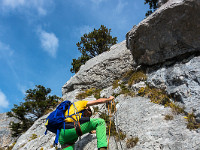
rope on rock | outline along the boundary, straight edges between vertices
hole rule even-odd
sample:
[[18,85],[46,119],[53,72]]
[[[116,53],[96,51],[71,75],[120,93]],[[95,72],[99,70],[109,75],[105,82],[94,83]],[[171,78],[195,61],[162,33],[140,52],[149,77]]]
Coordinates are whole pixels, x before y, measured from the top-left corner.
[[[107,149],[109,150],[109,142],[110,136],[111,124],[112,126],[111,122],[111,118],[114,116],[115,118],[115,114],[117,116],[116,114],[117,110],[115,101],[113,100],[115,99],[113,99],[110,104],[111,106],[110,110],[109,107],[109,103],[108,105],[108,109],[109,123],[110,123],[109,126],[109,133],[108,144]],[[117,117],[116,118],[116,128],[119,140],[120,145],[122,150],[123,150],[121,142],[118,128]],[[114,104],[114,109],[113,114],[114,114],[112,117],[112,107]],[[117,147],[118,149],[118,146]]]
[[[107,150],[109,150],[109,143],[110,139],[111,125],[112,125],[111,120],[112,117],[117,119],[116,120],[115,123],[116,121],[116,128],[118,136],[121,149],[122,150],[123,150],[123,149],[120,138],[118,127],[117,112],[116,104],[114,100],[115,99],[113,99],[110,104],[111,106],[111,108],[109,108],[109,103],[108,105],[108,109],[109,123],[109,134],[108,143]],[[114,104],[114,108],[113,117],[112,114],[112,108]],[[118,148],[118,146],[116,140],[115,141],[117,146],[117,150]],[[91,117],[93,118],[97,115],[96,114]],[[102,109],[105,105],[105,104],[101,107]],[[89,147],[87,150],[90,149]],[[93,140],[92,143],[94,143]],[[97,114],[99,114],[98,112]],[[114,138],[115,140],[115,137]]]

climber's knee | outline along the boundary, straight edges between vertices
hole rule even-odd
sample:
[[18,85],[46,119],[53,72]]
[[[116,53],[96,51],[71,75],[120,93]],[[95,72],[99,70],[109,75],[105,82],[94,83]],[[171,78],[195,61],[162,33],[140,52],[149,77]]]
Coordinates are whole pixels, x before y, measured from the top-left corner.
[[99,118],[98,121],[99,124],[105,124],[105,120],[101,118]]

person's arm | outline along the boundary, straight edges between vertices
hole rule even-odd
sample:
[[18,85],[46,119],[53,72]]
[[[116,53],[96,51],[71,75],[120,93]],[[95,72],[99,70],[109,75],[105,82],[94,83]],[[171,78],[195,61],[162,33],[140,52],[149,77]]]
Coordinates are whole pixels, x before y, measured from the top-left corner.
[[111,96],[108,98],[101,98],[97,100],[92,101],[88,101],[87,105],[85,106],[91,106],[105,103],[110,101],[114,99],[114,98],[115,97]]

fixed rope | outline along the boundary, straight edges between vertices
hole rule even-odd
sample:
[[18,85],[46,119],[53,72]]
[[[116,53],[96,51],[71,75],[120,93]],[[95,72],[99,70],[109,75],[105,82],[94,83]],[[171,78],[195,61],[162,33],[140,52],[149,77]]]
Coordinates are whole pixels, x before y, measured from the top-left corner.
[[[118,136],[121,149],[122,150],[123,150],[123,149],[120,138],[118,127],[117,112],[116,104],[114,100],[114,98],[110,103],[110,107],[108,103],[108,112],[109,120],[109,124],[108,129],[109,127],[109,131],[108,135],[109,133],[108,141],[107,150],[109,150],[109,144],[111,132],[112,121],[112,117],[117,119],[116,120],[115,123],[116,121],[116,129]],[[96,114],[91,117],[93,118],[97,115]],[[113,106],[114,108],[113,114],[112,112]],[[105,104],[101,107],[102,109],[105,105]],[[118,150],[118,145],[117,148]],[[97,114],[99,114],[98,112]],[[88,149],[90,149],[89,147]],[[115,140],[115,137],[114,138]],[[116,140],[115,141],[116,143]]]
[[[120,145],[122,150],[123,150],[121,142],[119,133],[118,129],[117,125],[118,127],[118,125],[117,121],[118,123],[117,118],[116,116],[115,116],[117,111],[116,104],[114,100],[115,99],[113,99],[110,104],[111,109],[110,107],[109,109],[109,103],[108,105],[108,109],[109,123],[109,133],[108,144],[107,149],[109,150],[109,143],[111,128],[111,124],[112,126],[111,120],[114,115],[115,118],[116,117],[116,129],[118,136]],[[112,107],[114,107],[114,111],[112,108]],[[111,111],[113,110],[113,112]],[[113,113],[113,116],[112,115]]]

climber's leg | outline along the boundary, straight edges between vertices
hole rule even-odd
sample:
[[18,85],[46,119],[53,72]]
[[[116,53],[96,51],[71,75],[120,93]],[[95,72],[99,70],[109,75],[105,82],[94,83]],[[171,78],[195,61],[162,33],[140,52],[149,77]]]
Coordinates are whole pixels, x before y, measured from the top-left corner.
[[[78,139],[78,135],[76,133],[75,129],[73,128],[69,129],[61,129],[61,131],[59,137],[59,142],[61,145],[63,150],[74,150],[74,144],[77,140]],[[71,146],[68,146],[69,145]]]
[[72,145],[65,148],[62,148],[62,150],[74,150],[74,145]]
[[[93,130],[96,130],[97,142],[97,147],[99,148],[103,147],[107,147],[107,141],[106,130],[105,121],[103,119],[99,118],[91,118],[89,122],[84,123],[80,125],[82,133],[84,134],[88,133]],[[70,129],[61,129],[60,135],[59,138],[59,142],[62,146],[63,145],[67,143],[75,143],[77,141],[78,137],[74,128]],[[67,148],[63,150],[72,150]],[[68,148],[72,148],[71,146]]]
[[105,121],[103,119],[99,118],[90,118],[90,121],[83,124],[81,124],[81,130],[83,134],[88,133],[93,130],[96,130],[97,142],[97,147],[99,148],[103,147],[107,147],[107,143],[106,128]]

